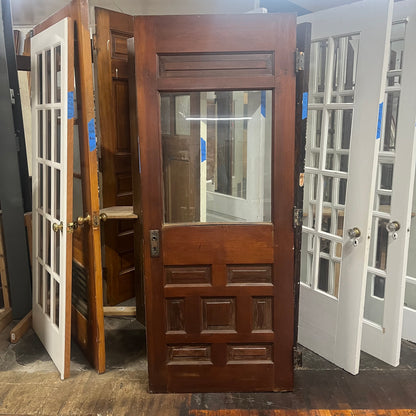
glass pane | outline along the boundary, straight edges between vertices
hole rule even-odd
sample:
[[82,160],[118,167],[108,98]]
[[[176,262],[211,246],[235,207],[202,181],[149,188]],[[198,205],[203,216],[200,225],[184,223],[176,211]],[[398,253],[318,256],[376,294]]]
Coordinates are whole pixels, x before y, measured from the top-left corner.
[[[321,136],[322,114],[322,110],[308,110],[307,127],[307,140],[310,144],[310,149],[319,149],[321,142]],[[306,161],[308,166],[308,162],[311,163],[310,161]]]
[[38,192],[38,207],[43,210],[44,206],[44,191],[43,193],[44,184],[43,179],[44,181],[44,173],[43,175],[44,170],[44,166],[40,163],[38,166],[38,184],[37,188]]
[[343,178],[338,180],[339,189],[338,190],[338,204],[341,205],[345,205],[346,196],[347,184],[347,179],[343,179]]
[[175,135],[184,135],[189,136],[191,129],[191,125],[188,120],[191,115],[190,95],[181,95],[175,97]]
[[39,262],[38,264],[38,277],[37,275],[38,281],[38,287],[37,298],[37,302],[42,309],[43,306],[43,281],[44,279],[43,274],[43,270],[44,270],[41,264]]
[[328,49],[328,40],[324,40],[320,41],[311,43],[310,72],[310,77],[309,86],[311,103],[323,102],[323,96],[315,96],[314,93],[320,93],[324,92],[325,87],[326,69],[326,65]]
[[403,66],[404,40],[406,27],[406,23],[404,22],[392,24],[392,29],[390,47],[390,55],[388,73],[387,75],[388,79],[388,86],[399,86],[401,81],[401,75],[400,71]]
[[377,218],[373,218],[372,230],[371,235],[372,237],[370,245],[369,266],[377,268],[382,270],[386,270],[386,266],[388,246],[389,234],[385,226],[390,222],[386,219]]
[[52,160],[52,136],[51,131],[52,125],[51,114],[51,110],[46,110],[46,157],[48,160]]
[[321,230],[322,231],[330,233],[331,231],[332,210],[330,207],[329,207],[323,207],[322,211],[322,215]]
[[[355,87],[357,63],[359,44],[359,35],[351,35],[334,39],[334,67],[332,87],[334,92],[343,93],[346,91],[352,91]],[[332,102],[350,102],[353,98],[352,94],[348,95],[347,101],[344,101],[345,96],[342,94],[334,94],[332,98]]]
[[325,258],[319,258],[319,263],[318,284],[318,289],[328,293],[329,289],[329,260]]
[[59,45],[54,48],[55,62],[55,102],[60,103],[61,101],[61,46]]
[[312,267],[313,251],[313,247],[314,237],[311,235],[303,232],[302,237],[301,263],[301,282],[309,285],[312,280]]
[[50,305],[51,307],[51,277],[50,273],[46,271],[46,295],[45,310],[45,314],[50,317],[51,310]]
[[45,232],[45,239],[46,253],[45,264],[51,267],[51,222],[47,220],[46,219]]
[[45,94],[46,98],[45,102],[47,103],[51,103],[51,54],[51,50],[47,50],[45,53],[45,63],[46,71],[45,90]]
[[331,241],[327,239],[321,238],[320,241],[320,251],[321,253],[325,253],[329,254],[330,252]]
[[340,262],[333,261],[334,269],[334,288],[333,295],[338,298],[339,291],[340,273],[341,266]]
[[60,249],[61,237],[61,233],[59,232],[57,233],[53,233],[54,235],[54,242],[55,240],[54,248],[55,254],[54,265],[54,269],[55,273],[60,274]]
[[409,308],[416,310],[416,282],[410,281],[406,281],[405,297],[404,301],[404,305]]
[[400,94],[399,90],[394,92],[390,92],[386,94],[385,105],[386,107],[385,114],[384,131],[383,148],[384,151],[395,151],[396,143],[397,124],[398,118],[399,106]]
[[40,259],[43,259],[43,249],[44,235],[44,231],[43,216],[39,214],[38,215],[38,231],[39,229],[38,236],[38,240],[37,244],[38,248],[38,252],[37,254]]
[[[384,311],[384,294],[385,278],[369,273],[367,276],[367,280],[365,300],[364,311],[364,318],[379,325],[383,325]],[[383,296],[376,296],[381,295]]]
[[55,160],[58,164],[59,163],[61,162],[61,113],[59,109],[54,112],[55,116]]
[[416,179],[414,183],[411,217],[410,226],[410,231],[409,244],[408,255],[407,272],[407,276],[414,278],[416,278],[416,254],[415,256],[416,250]]
[[333,183],[333,179],[332,177],[324,176],[323,179],[323,201],[326,202],[332,202]]
[[51,191],[52,193],[51,186],[52,177],[51,179],[52,172],[50,166],[46,166],[46,186],[44,191],[47,197],[46,212],[49,214],[51,214]]
[[43,111],[39,110],[37,114],[38,116],[38,154],[39,158],[43,158],[44,156],[44,148],[43,125]]
[[37,55],[37,61],[38,73],[37,71],[38,79],[38,89],[37,93],[38,99],[38,104],[43,104],[43,65],[42,54],[38,54],[40,55]]
[[55,305],[54,314],[54,321],[55,325],[59,327],[59,314],[60,300],[59,295],[60,297],[60,286],[58,282],[54,279],[53,278],[54,286],[54,307]]
[[171,130],[170,126],[171,120],[170,107],[170,103],[171,97],[167,96],[162,96],[161,99],[161,113],[163,116],[161,122],[161,129],[162,135],[166,134],[170,134]]
[[59,170],[55,170],[55,192],[54,190],[55,196],[55,217],[59,222],[61,218],[61,213],[60,211],[61,207],[60,202],[61,204],[61,185],[60,181],[61,175],[61,171]]
[[336,219],[337,217],[336,225],[337,223],[336,233],[337,235],[342,236],[343,234],[344,216],[344,210],[340,209],[338,210],[337,208],[336,213]]
[[[190,222],[269,222],[271,218],[271,118],[272,95],[271,91],[212,91],[208,92],[183,93],[180,95],[161,93],[161,124],[167,125],[166,119],[172,114],[172,104],[175,109],[175,135],[164,133],[162,137],[165,206],[165,221],[169,223]],[[167,132],[167,126],[162,129]]]

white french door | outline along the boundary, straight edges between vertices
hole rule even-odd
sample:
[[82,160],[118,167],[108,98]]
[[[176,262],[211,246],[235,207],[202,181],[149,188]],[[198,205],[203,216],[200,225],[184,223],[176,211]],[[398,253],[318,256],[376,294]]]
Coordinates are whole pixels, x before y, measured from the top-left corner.
[[31,49],[32,121],[33,155],[33,266],[33,327],[59,371],[62,379],[69,377],[70,357],[70,326],[72,247],[72,235],[67,232],[67,224],[72,221],[72,197],[72,193],[73,117],[73,94],[74,84],[72,51],[73,47],[73,26],[68,18],[59,22],[32,38]]
[[299,342],[339,366],[354,374],[358,373],[365,288],[365,274],[369,252],[370,214],[374,192],[374,177],[379,133],[378,129],[380,104],[383,100],[392,14],[392,0],[366,0],[352,4],[327,10],[302,17],[298,22],[312,22],[307,140],[305,174],[304,219],[302,253],[299,324]]
[[[416,87],[414,77],[416,70],[416,49],[414,43],[416,36],[416,2],[407,0],[394,4],[393,21],[390,44],[390,56],[385,88],[385,93],[374,201],[372,215],[371,245],[366,278],[367,282],[364,312],[362,350],[394,366],[399,365],[403,314],[404,293],[412,207],[412,194],[415,170],[415,149]],[[412,278],[409,277],[408,287],[412,286]],[[411,297],[412,289],[407,292]]]

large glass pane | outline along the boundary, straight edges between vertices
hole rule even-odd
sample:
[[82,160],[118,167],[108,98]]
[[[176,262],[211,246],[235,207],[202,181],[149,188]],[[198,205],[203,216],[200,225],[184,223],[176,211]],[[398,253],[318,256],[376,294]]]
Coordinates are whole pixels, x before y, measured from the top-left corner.
[[372,237],[370,245],[369,266],[377,268],[386,271],[389,234],[386,227],[389,221],[385,219],[374,217],[373,220],[371,235]]
[[386,107],[385,114],[384,134],[383,143],[383,150],[386,151],[394,152],[396,147],[396,142],[397,126],[399,107],[400,91],[393,92],[387,92],[385,102]]
[[59,45],[54,48],[55,64],[55,102],[60,103],[61,101],[61,46]]
[[[161,115],[165,210],[165,219],[166,223],[191,222],[269,222],[271,218],[271,122],[272,96],[271,91],[211,91],[174,94],[161,93]],[[171,128],[172,113],[174,114],[175,128]]]
[[379,325],[383,325],[384,313],[384,298],[385,278],[371,273],[367,274],[367,280],[365,300],[364,311],[364,318]]
[[413,280],[408,280],[406,283],[404,306],[416,310],[416,280],[411,279]]

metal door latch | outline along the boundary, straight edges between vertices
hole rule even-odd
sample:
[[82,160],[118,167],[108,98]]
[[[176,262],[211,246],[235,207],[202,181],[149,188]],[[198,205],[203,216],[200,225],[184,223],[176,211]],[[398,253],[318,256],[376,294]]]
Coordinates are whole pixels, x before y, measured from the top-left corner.
[[159,257],[160,253],[160,243],[159,230],[150,230],[150,251],[151,257]]
[[358,246],[359,242],[359,238],[361,237],[361,232],[359,228],[357,227],[355,227],[348,230],[348,235],[349,237],[352,241],[354,247]]

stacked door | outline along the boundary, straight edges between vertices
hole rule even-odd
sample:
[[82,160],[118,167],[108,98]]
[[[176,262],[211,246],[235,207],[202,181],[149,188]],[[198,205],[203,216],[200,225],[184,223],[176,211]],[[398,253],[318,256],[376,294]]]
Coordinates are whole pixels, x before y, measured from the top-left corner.
[[[386,81],[382,123],[380,127],[380,141],[372,217],[370,253],[368,263],[363,329],[362,349],[374,356],[393,365],[399,365],[402,327],[405,281],[412,210],[412,195],[415,166],[415,151],[414,134],[416,114],[416,87],[414,81],[414,74],[416,70],[416,52],[413,44],[416,34],[416,5],[410,1],[404,1],[394,5],[394,15],[390,43],[390,57]],[[408,311],[412,312],[412,277],[409,277],[407,285],[407,297]],[[410,254],[409,263],[409,271],[411,276],[413,260]]]
[[368,0],[337,8],[319,12],[301,19],[312,23],[307,140],[305,174],[304,225],[303,229],[299,324],[299,342],[331,361],[354,374],[358,372],[365,287],[365,274],[368,256],[370,228],[369,211],[373,201],[376,153],[379,138],[378,125],[384,92],[384,82],[386,74],[392,7],[392,1]]
[[73,121],[73,93],[74,85],[73,62],[73,22],[68,18],[61,21],[33,38],[31,64],[32,71],[33,169],[33,295],[33,327],[61,374],[61,378],[69,377],[70,351],[70,339],[72,248],[72,235],[67,232],[69,224],[72,220],[72,151]]

